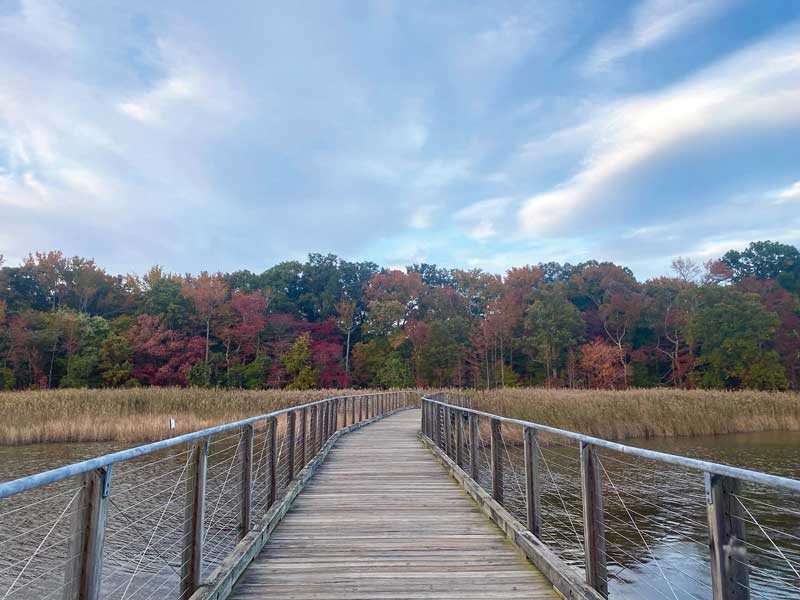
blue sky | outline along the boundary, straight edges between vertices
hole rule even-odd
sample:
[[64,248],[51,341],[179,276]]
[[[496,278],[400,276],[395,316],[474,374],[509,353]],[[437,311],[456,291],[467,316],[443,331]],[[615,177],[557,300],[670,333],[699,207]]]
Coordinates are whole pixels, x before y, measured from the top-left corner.
[[394,267],[421,261],[500,272],[511,266],[546,261],[612,260],[630,266],[640,278],[666,273],[671,259],[682,254],[702,261],[757,239],[800,242],[800,1],[691,0],[484,2],[406,0],[218,3],[0,0],[0,252],[13,265],[30,251],[52,249],[92,257],[113,272],[142,272],[156,262],[173,271],[262,269],[278,262],[324,251]]

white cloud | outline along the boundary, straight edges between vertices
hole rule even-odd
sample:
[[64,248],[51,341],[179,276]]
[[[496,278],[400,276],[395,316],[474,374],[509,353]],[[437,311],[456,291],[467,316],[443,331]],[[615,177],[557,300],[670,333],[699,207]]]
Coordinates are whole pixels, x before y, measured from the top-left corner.
[[585,156],[582,169],[570,179],[527,200],[520,212],[522,227],[528,234],[538,234],[559,229],[588,206],[615,201],[609,189],[662,152],[691,138],[704,137],[708,138],[747,128],[766,129],[800,123],[800,37],[795,31],[749,48],[681,83],[659,93],[636,97],[598,107],[581,127],[588,126],[593,132],[593,142]]
[[415,209],[412,213],[409,224],[412,228],[419,229],[429,229],[433,224],[433,218],[437,207],[430,205],[424,205]]
[[453,216],[456,223],[466,228],[467,235],[477,241],[484,242],[496,237],[502,231],[507,229],[509,220],[513,213],[512,207],[513,201],[510,197],[496,197],[476,202],[457,211]]
[[800,181],[797,181],[788,187],[779,191],[775,195],[776,203],[783,203],[793,201],[800,201]]
[[592,51],[586,65],[587,71],[593,72],[605,70],[610,64],[635,52],[646,50],[697,27],[722,11],[731,4],[731,0],[644,0],[635,9],[628,26],[603,39]]

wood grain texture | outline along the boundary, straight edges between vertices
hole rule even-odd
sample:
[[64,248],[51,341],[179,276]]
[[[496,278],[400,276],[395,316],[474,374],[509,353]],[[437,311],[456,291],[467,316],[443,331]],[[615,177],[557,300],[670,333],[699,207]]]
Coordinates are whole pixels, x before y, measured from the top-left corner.
[[416,439],[420,418],[419,410],[407,410],[342,437],[270,538],[263,550],[241,577],[229,598],[251,600],[264,598],[298,600],[434,598],[442,599],[501,598],[508,600],[558,598],[551,585],[480,511]]

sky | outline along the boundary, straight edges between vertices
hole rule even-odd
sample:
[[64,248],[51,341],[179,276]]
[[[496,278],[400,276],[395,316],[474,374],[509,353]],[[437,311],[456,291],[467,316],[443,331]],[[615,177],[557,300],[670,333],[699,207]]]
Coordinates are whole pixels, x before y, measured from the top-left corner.
[[156,263],[173,272],[261,270],[318,251],[392,267],[421,262],[501,273],[511,267],[550,261],[610,260],[630,267],[641,279],[668,273],[671,260],[682,255],[702,262],[757,239],[800,243],[800,0],[560,0],[468,2],[457,0],[324,0],[304,2],[163,2],[0,0],[0,252],[11,266],[32,252],[54,249],[95,259],[112,273],[143,272]]

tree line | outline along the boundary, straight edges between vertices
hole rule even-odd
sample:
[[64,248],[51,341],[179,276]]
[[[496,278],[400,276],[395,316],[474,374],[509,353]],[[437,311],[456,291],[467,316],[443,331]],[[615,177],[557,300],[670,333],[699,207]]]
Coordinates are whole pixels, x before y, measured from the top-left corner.
[[0,389],[193,385],[256,389],[270,388],[451,386],[493,387],[527,385],[616,388],[651,386],[722,388],[798,389],[800,382],[800,252],[793,246],[764,240],[701,265],[682,257],[673,261],[671,274],[639,283],[628,268],[607,262],[589,261],[575,265],[550,262],[510,269],[503,276],[478,270],[444,269],[432,264],[413,264],[403,271],[383,269],[371,262],[349,262],[334,255],[310,254],[306,262],[285,261],[258,274],[245,270],[228,273],[172,274],[157,266],[142,276],[109,274],[91,259],[68,257],[57,251],[32,254],[18,266],[0,265]]

